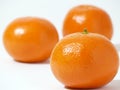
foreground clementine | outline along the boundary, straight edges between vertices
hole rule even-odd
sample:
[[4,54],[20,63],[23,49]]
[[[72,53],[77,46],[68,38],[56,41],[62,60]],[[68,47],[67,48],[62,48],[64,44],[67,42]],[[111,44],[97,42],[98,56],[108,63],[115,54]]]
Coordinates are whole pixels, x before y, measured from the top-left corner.
[[51,57],[50,63],[52,71],[56,78],[61,82],[67,87],[72,88],[97,88],[105,85],[111,81],[117,73],[119,64],[119,59],[118,54],[115,48],[111,42],[105,37],[104,36],[99,34],[91,33],[83,32],[85,33],[76,33],[69,35],[65,37],[57,44],[53,50]]
[[66,16],[64,20],[63,29],[63,34],[64,36],[72,33],[78,32],[82,32],[82,31],[85,27],[90,31],[88,32],[98,33],[103,35],[110,39],[112,38],[113,33],[113,29],[111,20],[109,16],[106,11],[102,10],[102,9],[95,6],[89,5],[81,5],[77,6],[71,9]]
[[58,34],[55,27],[47,20],[41,18],[31,17],[21,17],[23,18],[19,18],[10,23],[6,29],[3,36],[4,45],[7,51],[15,60],[23,62],[37,62],[47,60],[45,59],[49,58],[49,57],[54,46],[58,41]]

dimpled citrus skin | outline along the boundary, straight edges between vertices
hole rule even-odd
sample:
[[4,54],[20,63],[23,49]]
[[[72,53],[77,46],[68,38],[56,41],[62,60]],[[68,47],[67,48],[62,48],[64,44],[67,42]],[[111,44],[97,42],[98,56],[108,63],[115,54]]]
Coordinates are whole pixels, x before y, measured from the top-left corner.
[[63,25],[63,36],[65,36],[72,33],[78,32],[82,32],[84,28],[87,28],[89,32],[98,33],[103,35],[110,39],[112,38],[113,32],[112,22],[110,18],[109,14],[107,14],[107,12],[103,10],[102,9],[92,5],[78,5],[80,6],[73,7],[67,14],[64,20]]
[[16,60],[22,62],[38,62],[43,61],[48,59],[50,55],[53,48],[58,41],[58,34],[56,29],[52,23],[47,20],[43,19],[44,18],[30,17],[21,17],[16,19],[7,26],[4,33],[3,38],[3,40],[5,48],[10,55]]
[[119,63],[119,59],[118,54],[115,48],[111,42],[105,37],[101,35],[92,33],[85,34],[79,33],[74,33],[63,38],[55,47],[52,52],[50,63],[51,67],[51,69],[56,78],[61,82],[67,87],[72,88],[96,88],[104,86],[112,80],[116,74],[118,70]]

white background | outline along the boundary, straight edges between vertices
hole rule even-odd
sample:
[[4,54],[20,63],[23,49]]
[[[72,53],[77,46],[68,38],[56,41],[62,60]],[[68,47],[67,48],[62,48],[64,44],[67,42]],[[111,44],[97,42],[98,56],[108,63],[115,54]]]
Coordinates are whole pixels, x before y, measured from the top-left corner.
[[[69,10],[73,7],[77,5],[84,4],[89,4],[97,6],[105,10],[110,16],[112,20],[114,29],[114,33],[113,37],[111,41],[116,45],[119,47],[120,39],[120,10],[119,12],[120,6],[120,1],[118,0],[0,0],[0,90],[66,90],[63,85],[56,80],[53,75],[50,69],[49,62],[50,61],[47,61],[43,63],[32,64],[20,63],[16,62],[8,55],[3,46],[2,40],[2,36],[5,29],[8,24],[13,20],[18,17],[27,16],[35,16],[44,18],[49,20],[54,24],[57,29],[59,33],[60,39],[62,36],[61,32],[63,23],[62,25],[65,16]],[[118,90],[114,88],[102,88],[104,89],[99,89],[102,90]],[[120,80],[119,72],[114,79],[115,80]]]

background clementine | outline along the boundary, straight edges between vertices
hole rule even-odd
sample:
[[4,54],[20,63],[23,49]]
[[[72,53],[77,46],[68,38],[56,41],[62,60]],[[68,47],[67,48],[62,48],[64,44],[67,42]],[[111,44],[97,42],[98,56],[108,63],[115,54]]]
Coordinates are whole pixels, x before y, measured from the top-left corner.
[[110,40],[112,37],[113,33],[113,29],[111,20],[109,16],[106,11],[102,10],[102,9],[95,6],[89,5],[80,5],[78,6],[77,6],[71,9],[66,16],[64,20],[63,29],[63,36],[76,32],[82,32],[84,28],[86,28],[90,31],[88,32],[98,33],[103,35],[109,38]]
[[51,57],[50,63],[52,71],[56,78],[61,82],[67,87],[72,88],[97,88],[105,85],[111,81],[117,73],[119,64],[119,59],[118,54],[115,48],[111,42],[105,37],[104,36],[99,34],[91,33],[83,32],[85,33],[76,33],[69,35],[65,37],[57,44],[53,50]]
[[58,34],[55,27],[47,20],[41,18],[31,17],[23,17],[15,20],[9,24],[4,33],[3,38],[4,45],[7,51],[15,60],[23,62],[37,62],[45,60],[48,58],[49,58],[51,52],[55,44],[57,43],[58,39]]

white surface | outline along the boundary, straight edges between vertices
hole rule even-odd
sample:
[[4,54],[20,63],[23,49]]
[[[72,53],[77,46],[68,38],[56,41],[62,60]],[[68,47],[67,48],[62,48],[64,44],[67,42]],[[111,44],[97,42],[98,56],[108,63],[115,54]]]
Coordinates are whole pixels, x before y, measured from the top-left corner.
[[[3,59],[1,59],[0,64],[0,90],[65,90],[67,89],[63,87],[65,86],[63,85],[56,80],[52,73],[50,68],[49,61],[43,62],[44,63],[29,64],[16,62],[13,60],[9,58]],[[119,80],[119,81],[114,81],[110,82],[113,84],[111,84],[99,89],[95,89],[98,90],[120,90],[120,86],[119,84],[120,82],[120,70],[114,79],[115,80]]]
[[[113,23],[114,30],[114,34],[112,40],[112,42],[116,45],[117,43],[117,47],[120,47],[119,45],[120,41],[119,37],[120,33],[120,23],[119,25],[120,19],[120,14],[119,10],[120,6],[120,1],[118,0],[72,0],[0,0],[0,90],[66,90],[63,85],[56,80],[51,72],[49,64],[49,62],[48,62],[33,64],[19,63],[14,61],[6,52],[3,46],[2,39],[3,32],[6,26],[13,20],[18,17],[27,16],[36,16],[45,18],[51,21],[56,27],[59,33],[59,34],[61,38],[61,33],[62,25],[64,18],[67,12],[74,6],[81,4],[90,4],[95,5],[102,8],[106,11],[107,11],[111,18]],[[113,81],[112,84],[107,87],[105,87],[97,90],[119,90],[120,86],[118,86],[118,83],[120,83],[120,81]],[[120,70],[119,72],[114,79],[115,80],[120,80]]]

